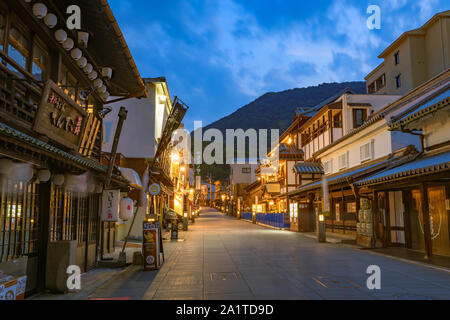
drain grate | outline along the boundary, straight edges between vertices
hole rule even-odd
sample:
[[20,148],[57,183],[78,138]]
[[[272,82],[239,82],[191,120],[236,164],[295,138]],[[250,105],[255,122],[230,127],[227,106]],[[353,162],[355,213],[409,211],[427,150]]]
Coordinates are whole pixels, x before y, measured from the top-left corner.
[[235,280],[239,278],[235,272],[222,272],[220,273],[210,273],[210,279],[213,280],[220,280],[224,281],[229,280]]
[[340,277],[317,276],[312,278],[313,280],[322,286],[326,288],[362,288],[358,284],[346,278]]

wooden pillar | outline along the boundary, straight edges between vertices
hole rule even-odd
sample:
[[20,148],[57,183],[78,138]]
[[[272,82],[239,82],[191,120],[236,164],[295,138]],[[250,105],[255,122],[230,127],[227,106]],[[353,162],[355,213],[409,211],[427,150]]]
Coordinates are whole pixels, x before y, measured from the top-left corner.
[[39,195],[38,206],[39,206],[38,219],[39,228],[38,231],[38,236],[39,240],[38,249],[39,254],[38,261],[38,270],[37,287],[37,291],[40,292],[45,289],[46,263],[47,257],[47,248],[50,238],[49,230],[50,228],[50,218],[51,210],[50,206],[51,200],[51,182],[47,182],[45,183],[41,183],[37,186]]
[[420,187],[421,191],[421,202],[422,208],[423,222],[425,246],[425,251],[426,255],[425,258],[430,259],[432,256],[432,242],[430,226],[429,204],[428,200],[427,185],[423,182],[422,182]]
[[403,191],[402,192],[402,197],[404,210],[403,219],[404,221],[406,246],[408,248],[412,248],[411,226],[410,224],[411,204],[411,193],[409,190],[405,190]]
[[387,190],[385,193],[384,191],[385,210],[384,221],[385,219],[385,228],[386,232],[385,237],[385,247],[388,247],[391,242],[391,235],[390,218],[390,214],[389,197],[389,193]]

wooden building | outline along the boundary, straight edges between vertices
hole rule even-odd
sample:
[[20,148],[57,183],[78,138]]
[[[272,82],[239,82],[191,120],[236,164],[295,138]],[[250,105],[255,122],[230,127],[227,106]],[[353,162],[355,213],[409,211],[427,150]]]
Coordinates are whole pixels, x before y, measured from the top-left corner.
[[[66,8],[74,2],[62,0],[55,1],[45,0],[39,1],[5,0],[0,3],[0,194],[0,270],[2,264],[15,259],[27,259],[27,295],[40,291],[45,288],[58,289],[52,281],[61,270],[57,268],[65,255],[58,255],[54,248],[70,244],[68,259],[76,263],[83,272],[95,266],[100,251],[100,236],[102,228],[105,236],[102,247],[108,247],[114,227],[108,224],[101,228],[100,209],[101,194],[107,170],[106,166],[101,164],[102,119],[104,112],[104,106],[109,96],[128,97],[145,95],[144,86],[122,35],[107,2],[102,0],[76,1],[82,12],[82,30],[68,30],[66,23]],[[128,181],[121,176],[120,171],[114,170],[111,188],[129,191]]]

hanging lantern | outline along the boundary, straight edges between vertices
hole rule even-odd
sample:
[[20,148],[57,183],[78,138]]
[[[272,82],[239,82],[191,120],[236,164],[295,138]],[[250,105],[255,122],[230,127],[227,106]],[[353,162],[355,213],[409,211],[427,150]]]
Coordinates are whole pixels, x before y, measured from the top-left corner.
[[47,15],[47,8],[45,4],[41,3],[37,3],[35,4],[34,4],[32,9],[33,13],[38,19],[42,19],[43,18]]
[[62,43],[66,41],[67,39],[67,35],[66,31],[65,31],[61,29],[60,29],[55,32],[55,39],[60,43]]
[[27,182],[31,180],[33,178],[34,174],[34,170],[32,165],[28,163],[13,163],[13,167],[12,167],[10,176],[15,180]]
[[93,82],[94,88],[98,89],[102,87],[103,85],[103,81],[99,78],[97,79]]
[[112,72],[113,72],[112,68],[107,67],[103,67],[102,70],[102,75],[104,78],[111,79],[112,77]]
[[3,158],[4,159],[0,159],[0,174],[9,174],[13,166],[13,161],[9,159]]
[[44,169],[45,170],[40,170],[37,172],[37,176],[40,182],[47,182],[49,181],[51,177],[51,173],[50,170]]
[[93,68],[92,64],[88,63],[83,69],[84,73],[86,74],[90,74],[93,70]]
[[106,92],[101,95],[101,96],[105,102],[110,96],[110,94],[107,90]]
[[82,56],[82,51],[80,49],[76,48],[71,51],[71,57],[76,61],[78,61]]
[[95,80],[98,76],[98,74],[95,70],[93,71],[90,73],[89,73],[88,77],[91,81]]
[[62,186],[64,183],[65,179],[64,175],[60,174],[57,174],[52,176],[51,180],[55,186]]
[[49,13],[45,16],[44,21],[44,23],[51,29],[55,27],[57,23],[58,20],[56,15],[52,14],[53,13]]
[[98,92],[101,94],[105,93],[107,91],[107,87],[105,85],[101,86],[99,89],[98,87]]
[[122,198],[120,201],[120,208],[119,215],[120,219],[124,220],[128,220],[132,218],[133,216],[134,205],[133,204],[133,200],[129,198]]
[[78,60],[77,65],[81,68],[82,68],[86,67],[87,63],[87,60],[84,56],[82,57]]
[[74,42],[71,38],[67,38],[62,44],[63,48],[67,51],[73,50],[72,49],[74,46]]
[[78,31],[77,36],[78,34],[78,45],[82,48],[87,48],[89,39],[89,33],[84,31]]

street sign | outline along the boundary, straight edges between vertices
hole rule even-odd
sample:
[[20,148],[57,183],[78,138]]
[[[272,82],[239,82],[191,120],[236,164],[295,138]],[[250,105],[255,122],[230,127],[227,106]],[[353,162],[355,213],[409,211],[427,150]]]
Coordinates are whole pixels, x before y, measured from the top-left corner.
[[161,188],[159,184],[155,183],[149,186],[149,191],[150,195],[156,196],[157,194],[158,196],[161,191]]
[[146,271],[159,269],[160,264],[160,260],[159,253],[160,252],[159,245],[159,239],[160,241],[159,232],[159,222],[143,222],[143,250],[144,270]]

